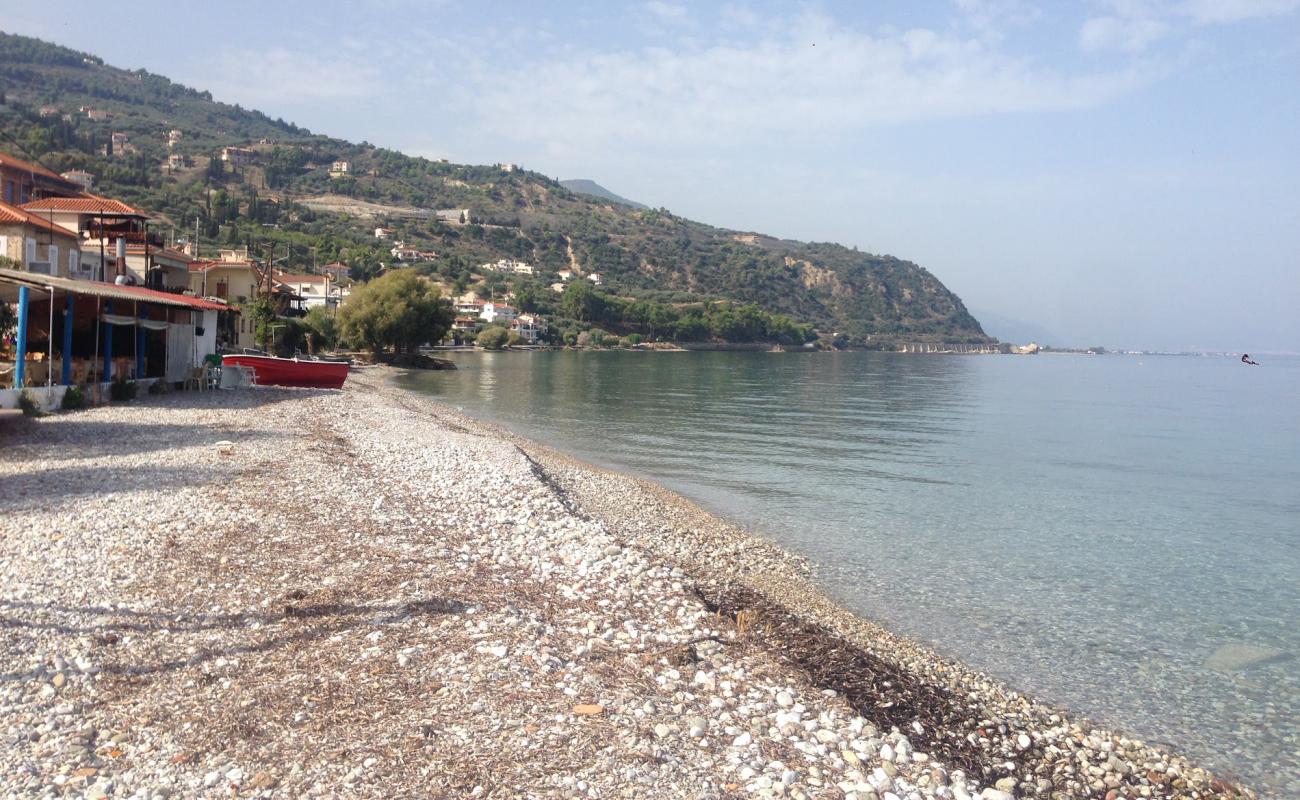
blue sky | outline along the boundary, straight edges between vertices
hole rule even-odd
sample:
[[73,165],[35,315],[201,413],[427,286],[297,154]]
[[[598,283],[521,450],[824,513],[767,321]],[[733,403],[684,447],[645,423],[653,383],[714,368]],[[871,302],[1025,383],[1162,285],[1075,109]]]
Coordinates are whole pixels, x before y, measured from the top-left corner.
[[693,3],[670,2],[467,3],[372,0],[361,2],[179,4],[139,2],[133,14],[91,14],[80,2],[15,3],[6,10],[1,27],[97,53],[116,66],[147,69],[324,133],[467,163],[513,161],[557,178],[591,178],[619,193],[708,223],[802,239],[830,240],[915,260],[935,273],[977,312],[1036,323],[1067,344],[1300,352],[1300,0],[1101,0],[1037,4],[1015,0],[959,0],[945,2]]

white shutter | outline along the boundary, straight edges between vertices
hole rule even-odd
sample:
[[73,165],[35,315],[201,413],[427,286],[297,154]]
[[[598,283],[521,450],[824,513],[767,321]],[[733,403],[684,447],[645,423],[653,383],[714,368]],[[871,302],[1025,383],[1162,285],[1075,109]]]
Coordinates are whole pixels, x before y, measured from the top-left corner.
[[58,256],[58,247],[51,243],[46,247],[48,248],[47,259],[50,265],[49,274],[57,276],[59,269]]
[[36,241],[33,239],[26,239],[26,257],[24,266],[30,266],[31,263],[36,261]]
[[69,277],[73,277],[80,271],[79,254],[78,250],[70,250],[68,253],[68,267]]

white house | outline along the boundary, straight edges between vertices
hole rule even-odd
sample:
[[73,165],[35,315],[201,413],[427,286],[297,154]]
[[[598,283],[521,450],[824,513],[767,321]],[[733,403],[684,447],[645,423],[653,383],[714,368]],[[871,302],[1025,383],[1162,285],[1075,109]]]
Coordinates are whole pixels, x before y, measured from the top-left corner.
[[382,240],[390,239],[392,235],[392,230],[381,227],[374,228],[374,238]]
[[558,272],[558,276],[560,277],[562,281],[568,281],[572,279],[574,274],[572,270],[568,269],[563,269]]
[[588,281],[595,285],[601,285],[603,281],[599,273],[593,272],[588,273],[586,277]]
[[479,317],[489,323],[499,322],[508,325],[514,322],[518,315],[518,310],[511,306],[504,304],[489,301],[483,304],[482,310]]
[[530,343],[536,343],[540,337],[544,336],[548,329],[548,324],[545,319],[537,315],[529,313],[519,314],[511,325],[511,329],[518,333],[522,338]]
[[494,263],[485,263],[480,265],[480,271],[494,271],[509,274],[523,274],[530,275],[534,274],[534,267],[528,263],[511,259],[501,259]]
[[275,281],[286,289],[302,298],[301,307],[305,310],[315,307],[336,307],[351,293],[346,287],[342,287],[327,275],[292,274],[276,272]]
[[350,171],[350,163],[345,160],[337,160],[333,162],[329,173],[331,177],[343,177],[348,175]]

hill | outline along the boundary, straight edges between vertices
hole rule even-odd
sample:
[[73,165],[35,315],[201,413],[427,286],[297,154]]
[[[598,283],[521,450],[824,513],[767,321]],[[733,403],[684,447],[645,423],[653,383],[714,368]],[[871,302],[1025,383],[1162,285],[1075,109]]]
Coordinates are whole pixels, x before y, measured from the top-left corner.
[[620,196],[591,180],[585,179],[568,179],[559,181],[561,185],[574,192],[585,195],[626,205],[639,210],[645,210],[650,208],[643,204]]
[[[12,149],[57,171],[81,169],[96,175],[94,191],[122,198],[158,215],[158,224],[178,237],[197,232],[203,245],[274,244],[289,255],[286,266],[299,269],[342,259],[362,280],[394,261],[393,242],[375,238],[375,227],[391,229],[391,239],[403,242],[415,264],[458,291],[477,284],[486,296],[510,288],[531,307],[590,326],[655,335],[772,338],[772,330],[811,325],[840,344],[888,348],[899,342],[984,343],[990,341],[959,299],[928,271],[910,261],[825,243],[807,243],[717,228],[672,214],[575,191],[552,178],[510,165],[465,165],[408,156],[392,150],[330,138],[252,110],[214,101],[209,93],[176,84],[159,75],[110,67],[97,57],[26,37],[0,33],[0,149]],[[594,299],[564,301],[549,289],[562,269],[603,284]],[[520,259],[534,265],[534,275],[502,275],[479,267],[501,259]],[[786,318],[736,325],[735,314]]]

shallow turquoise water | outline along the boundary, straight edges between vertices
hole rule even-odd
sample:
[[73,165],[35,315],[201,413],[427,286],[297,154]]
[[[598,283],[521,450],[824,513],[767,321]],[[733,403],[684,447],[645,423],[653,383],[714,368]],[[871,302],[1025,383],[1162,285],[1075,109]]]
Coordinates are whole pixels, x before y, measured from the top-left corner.
[[[1258,369],[1220,358],[1103,356],[907,356],[880,354],[539,352],[455,355],[461,370],[407,375],[401,383],[590,461],[650,478],[814,560],[822,587],[849,607],[1047,700],[1152,741],[1166,742],[1277,797],[1300,794],[1300,359],[1271,359]],[[1234,668],[1208,666],[1241,644],[1277,653],[1264,663]]]

